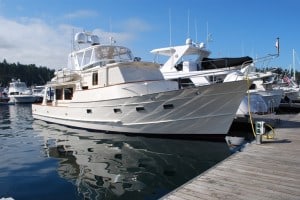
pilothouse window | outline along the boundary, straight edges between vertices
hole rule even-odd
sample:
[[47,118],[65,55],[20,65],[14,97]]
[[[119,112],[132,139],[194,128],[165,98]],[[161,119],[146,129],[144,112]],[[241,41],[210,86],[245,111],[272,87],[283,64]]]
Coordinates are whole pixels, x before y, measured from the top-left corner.
[[174,107],[174,105],[172,104],[166,104],[162,106],[165,108],[163,109],[173,109]]
[[94,72],[92,78],[92,84],[94,85],[98,85],[98,73],[96,72]]
[[59,88],[55,89],[56,100],[71,100],[73,96],[73,89],[72,87],[70,88]]
[[64,88],[64,92],[65,100],[71,100],[73,96],[73,88]]
[[113,111],[114,109],[114,113],[121,114],[122,112],[122,110],[118,108],[114,108]]
[[58,100],[62,100],[62,93],[63,95],[62,90],[60,87],[60,89],[56,89],[55,91],[56,99]]

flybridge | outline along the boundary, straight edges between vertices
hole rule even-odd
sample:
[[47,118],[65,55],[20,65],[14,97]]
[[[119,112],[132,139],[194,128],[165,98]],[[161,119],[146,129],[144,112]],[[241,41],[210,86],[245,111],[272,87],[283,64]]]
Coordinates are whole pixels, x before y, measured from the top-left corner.
[[[69,54],[68,61],[68,67],[72,69],[80,70],[90,68],[97,65],[103,66],[109,63],[128,61],[134,60],[133,58],[131,50],[127,48],[122,46],[112,45],[100,45],[100,41],[98,36],[85,32],[80,32],[75,35],[75,42],[79,44],[91,44],[91,46],[87,48],[83,48],[73,52]],[[111,40],[112,42],[112,37]]]
[[[156,56],[163,55],[161,56],[166,56],[170,57],[168,59],[161,68],[162,73],[163,72],[167,72],[171,71],[175,72],[178,71],[176,67],[181,62],[184,60],[188,61],[193,60],[195,65],[201,61],[204,57],[208,57],[209,56],[211,52],[207,50],[204,43],[197,44],[193,42],[189,37],[186,41],[185,45],[169,47],[156,49],[155,49],[150,52],[156,55]],[[197,71],[197,67],[195,66],[193,70],[193,71]]]

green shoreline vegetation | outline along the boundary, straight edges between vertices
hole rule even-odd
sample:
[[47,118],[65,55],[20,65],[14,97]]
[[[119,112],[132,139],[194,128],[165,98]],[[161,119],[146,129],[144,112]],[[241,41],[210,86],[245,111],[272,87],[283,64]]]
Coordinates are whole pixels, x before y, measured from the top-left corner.
[[3,87],[7,87],[13,78],[14,79],[19,79],[27,84],[27,86],[44,85],[54,77],[54,74],[55,70],[40,66],[38,67],[34,64],[25,65],[18,62],[17,64],[15,63],[8,63],[5,58],[2,63],[1,61],[0,64],[0,86]]

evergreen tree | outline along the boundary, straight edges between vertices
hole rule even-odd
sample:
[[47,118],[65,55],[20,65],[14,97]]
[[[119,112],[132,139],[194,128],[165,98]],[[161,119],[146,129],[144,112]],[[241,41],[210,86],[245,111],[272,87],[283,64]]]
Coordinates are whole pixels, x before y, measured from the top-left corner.
[[17,64],[13,63],[12,64],[8,63],[7,62],[5,58],[2,63],[1,61],[0,64],[0,86],[4,87],[9,85],[9,81],[10,83],[12,79],[19,79],[24,82],[29,86],[36,85],[44,85],[53,78],[55,70],[40,66],[41,67],[37,67],[37,66],[33,64],[27,65],[21,64],[18,62]]

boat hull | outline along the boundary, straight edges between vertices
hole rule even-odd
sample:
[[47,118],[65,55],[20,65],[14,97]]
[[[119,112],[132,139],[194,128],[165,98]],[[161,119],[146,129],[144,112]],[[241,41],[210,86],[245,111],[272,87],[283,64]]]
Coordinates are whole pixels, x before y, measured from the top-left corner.
[[278,109],[282,98],[284,93],[283,94],[283,90],[279,89],[275,90],[267,91],[257,91],[256,93],[262,96],[262,97],[266,103],[267,106],[269,111],[272,112],[277,109]]
[[37,96],[29,95],[10,95],[9,98],[10,96],[10,101],[8,102],[15,103],[33,103],[37,100]]
[[78,102],[70,102],[62,106],[35,104],[32,105],[32,113],[34,118],[53,123],[93,130],[139,134],[186,134],[225,135],[228,131],[247,89],[247,85],[246,81],[231,82],[191,88],[182,90],[178,90],[117,99],[112,99],[104,101]]

